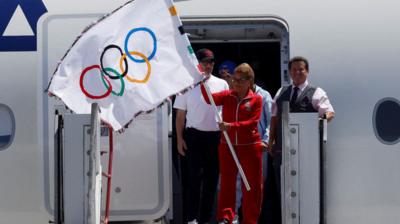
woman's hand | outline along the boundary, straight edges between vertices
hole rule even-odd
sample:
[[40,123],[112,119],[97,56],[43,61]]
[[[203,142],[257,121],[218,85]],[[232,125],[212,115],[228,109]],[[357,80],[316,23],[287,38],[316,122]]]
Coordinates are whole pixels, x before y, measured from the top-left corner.
[[219,129],[222,131],[228,131],[229,130],[231,125],[229,125],[231,124],[226,122],[217,123],[219,124]]

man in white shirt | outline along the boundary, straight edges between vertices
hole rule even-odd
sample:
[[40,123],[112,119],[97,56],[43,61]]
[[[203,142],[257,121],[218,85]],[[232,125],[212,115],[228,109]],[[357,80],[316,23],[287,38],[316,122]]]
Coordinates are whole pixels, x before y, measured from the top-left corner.
[[[218,125],[216,121],[215,112],[211,105],[207,104],[202,96],[199,85],[184,94],[176,97],[174,108],[177,109],[176,121],[177,146],[179,154],[186,157],[187,161],[187,165],[186,169],[187,173],[186,205],[188,222],[192,224],[210,222],[215,197],[219,174],[218,155],[218,147],[220,140],[220,133]],[[195,53],[206,76],[210,76],[206,81],[212,93],[229,89],[227,82],[211,74],[214,66],[214,57],[213,52],[208,49],[201,49]]]
[[325,91],[318,87],[314,87],[310,85],[307,79],[309,72],[309,64],[307,59],[303,57],[293,57],[289,63],[289,70],[292,81],[292,85],[289,86],[281,87],[276,94],[272,104],[271,114],[270,135],[268,147],[268,151],[273,157],[273,164],[275,172],[275,178],[278,192],[280,192],[280,169],[282,158],[282,141],[281,137],[282,133],[281,126],[282,102],[289,101],[290,112],[318,112],[321,118],[325,118],[329,121],[334,118],[334,110]]

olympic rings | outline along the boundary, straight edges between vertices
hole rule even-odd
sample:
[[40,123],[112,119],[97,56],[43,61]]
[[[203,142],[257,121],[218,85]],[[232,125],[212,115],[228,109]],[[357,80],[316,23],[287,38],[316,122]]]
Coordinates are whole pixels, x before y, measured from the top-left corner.
[[[119,46],[112,44],[108,45],[103,51],[100,57],[100,65],[94,65],[87,67],[82,71],[79,82],[82,92],[88,97],[92,99],[100,99],[105,98],[112,94],[116,96],[123,96],[125,89],[125,85],[124,78],[133,83],[139,83],[143,84],[148,82],[151,74],[151,67],[150,60],[155,56],[157,49],[157,40],[155,35],[153,31],[148,28],[144,27],[141,27],[130,30],[125,39],[125,54]],[[153,40],[153,50],[148,57],[140,52],[134,51],[128,51],[128,42],[131,35],[139,31],[144,31],[149,33]],[[92,70],[95,69],[99,69],[102,82],[106,88],[106,92],[101,95],[93,95],[88,92],[85,88],[83,82],[84,78],[88,71]],[[146,63],[147,67],[147,73],[143,79],[136,79],[128,75],[128,64],[127,57],[131,60],[138,63]],[[120,52],[121,56],[119,60],[119,66],[120,72],[110,67],[104,67],[103,60],[105,52],[112,48],[116,48]],[[118,93],[113,90],[110,80],[107,78],[114,79],[119,79],[121,83],[120,91]],[[137,59],[132,56],[138,56],[143,59]],[[111,73],[115,75],[109,74]]]
[[[142,57],[145,62],[146,62],[147,66],[148,69],[145,77],[143,78],[145,79],[140,80],[132,78],[128,75],[125,77],[129,80],[128,81],[135,83],[146,83],[148,80],[150,76],[151,70],[151,64],[149,63],[149,59],[144,55],[141,53],[135,51],[131,51],[130,53],[129,51],[128,58],[130,54],[131,55],[136,55]],[[122,63],[126,58],[127,55],[125,54],[123,54],[120,60],[120,67],[121,71],[125,72],[123,68]]]
[[[118,96],[122,96],[124,92],[125,88],[125,83],[121,74],[120,74],[115,70],[112,68],[105,68],[105,71],[109,71],[117,75],[118,79],[119,78],[121,82],[120,92],[118,93],[117,93],[113,91],[112,90],[112,94]],[[106,82],[105,76],[103,75],[101,76],[102,80],[103,83],[108,90],[109,86]],[[110,83],[109,81],[108,83]]]
[[149,29],[145,27],[141,27],[139,28],[135,28],[130,31],[127,35],[125,39],[125,48],[124,46],[125,52],[129,58],[130,59],[135,62],[142,63],[143,63],[146,61],[142,59],[143,60],[136,59],[128,53],[130,52],[128,49],[128,43],[130,36],[136,32],[140,31],[144,31],[149,33],[153,40],[153,49],[152,53],[148,56],[148,60],[151,60],[154,56],[157,50],[157,42],[155,34]]
[[93,65],[84,69],[81,74],[80,79],[80,87],[83,93],[88,97],[92,99],[99,99],[104,98],[110,95],[112,91],[112,87],[110,82],[106,77],[105,79],[108,84],[107,92],[102,95],[97,96],[93,95],[90,94],[84,87],[83,83],[84,77],[88,71],[92,70],[93,69],[99,69],[101,73],[101,69],[99,65]]
[[[110,75],[104,67],[103,64],[103,58],[105,53],[108,49],[115,48],[120,52],[121,56],[123,55],[122,49],[119,46],[115,45],[108,45],[103,51],[100,58],[100,63],[102,71],[110,78],[113,79],[118,79],[121,77],[119,76],[114,76]],[[128,70],[128,63],[126,59],[124,61],[126,70],[122,73],[122,77],[123,77],[127,74]],[[116,74],[115,71],[114,74]]]

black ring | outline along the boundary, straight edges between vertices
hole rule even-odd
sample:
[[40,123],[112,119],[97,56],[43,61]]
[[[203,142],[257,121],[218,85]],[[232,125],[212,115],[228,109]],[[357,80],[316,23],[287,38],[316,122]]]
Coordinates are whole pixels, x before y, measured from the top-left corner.
[[[118,49],[121,55],[121,57],[123,56],[123,52],[121,48],[119,46],[111,44],[112,45],[108,45],[103,51],[100,58],[100,64],[101,68],[104,73],[105,74],[111,79],[120,79],[121,77],[119,76],[114,76],[109,74],[105,69],[103,65],[103,59],[105,52],[109,49],[114,48]],[[126,56],[124,59],[125,66],[125,70],[123,74],[121,75],[122,77],[122,78],[126,76],[128,72],[128,62]]]

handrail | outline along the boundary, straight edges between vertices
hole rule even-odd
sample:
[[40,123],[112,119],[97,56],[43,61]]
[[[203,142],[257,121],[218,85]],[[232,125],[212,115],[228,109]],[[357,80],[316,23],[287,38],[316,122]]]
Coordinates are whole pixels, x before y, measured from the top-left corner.
[[109,150],[108,172],[103,174],[107,179],[107,185],[106,200],[105,215],[103,223],[106,224],[110,223],[109,222],[110,206],[111,188],[113,160],[113,130],[110,126],[109,129]]
[[327,213],[326,208],[326,177],[326,146],[328,138],[327,129],[327,119],[325,118],[320,120],[320,224],[325,224],[327,223],[326,216]]

